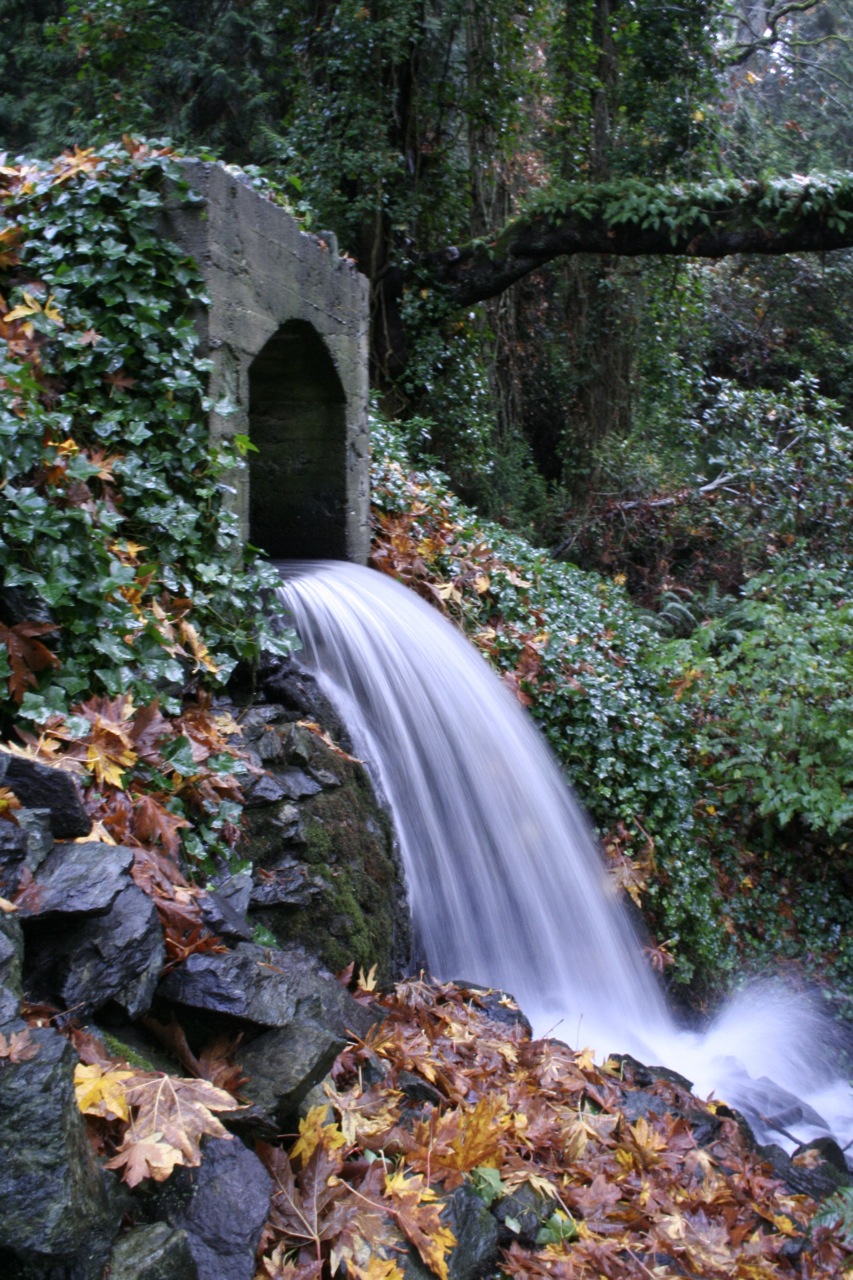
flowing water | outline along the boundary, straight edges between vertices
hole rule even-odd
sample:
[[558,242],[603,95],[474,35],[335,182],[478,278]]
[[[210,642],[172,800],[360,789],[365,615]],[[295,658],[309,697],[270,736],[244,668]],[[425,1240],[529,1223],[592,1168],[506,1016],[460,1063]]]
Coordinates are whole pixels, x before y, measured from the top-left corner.
[[679,1029],[642,954],[641,943],[604,873],[592,832],[540,733],[478,652],[435,610],[387,576],[346,563],[282,564],[281,600],[304,645],[302,656],[338,709],[392,812],[402,856],[415,935],[426,966],[438,979],[458,979],[511,992],[540,1035],[549,1034],[597,1053],[628,1052],[646,1063],[666,1065],[688,1076],[700,1097],[713,1093],[743,1110],[763,1137],[790,1148],[830,1129],[844,1146],[853,1140],[853,1096],[845,1081],[833,1078],[833,1028],[807,1000],[774,986],[738,994],[702,1035]]

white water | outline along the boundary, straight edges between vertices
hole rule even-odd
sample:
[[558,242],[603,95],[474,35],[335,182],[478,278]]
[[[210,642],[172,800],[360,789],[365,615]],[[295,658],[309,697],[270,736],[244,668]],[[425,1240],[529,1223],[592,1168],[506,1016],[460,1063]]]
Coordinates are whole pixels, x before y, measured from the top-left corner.
[[808,1001],[777,988],[754,989],[734,998],[703,1035],[679,1030],[641,953],[641,945],[605,876],[591,831],[542,737],[478,652],[434,609],[386,576],[344,562],[281,565],[281,600],[303,643],[303,657],[346,722],[355,746],[390,804],[401,849],[415,934],[428,968],[437,978],[462,980],[511,992],[540,1035],[551,1033],[577,1047],[588,1045],[600,1056],[627,1051],[646,1063],[666,1065],[687,1075],[703,1098],[712,1092],[743,1110],[764,1138],[789,1148],[831,1130],[843,1146],[853,1140],[853,1096],[845,1081],[832,1078],[833,1028]]

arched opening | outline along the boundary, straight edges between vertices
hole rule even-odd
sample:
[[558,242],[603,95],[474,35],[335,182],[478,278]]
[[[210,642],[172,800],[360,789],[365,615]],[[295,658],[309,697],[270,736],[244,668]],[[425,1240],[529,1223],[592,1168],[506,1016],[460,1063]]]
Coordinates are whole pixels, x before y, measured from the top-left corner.
[[347,461],[346,452],[346,407],[344,389],[326,346],[310,322],[293,320],[284,324],[266,343],[249,368],[250,440],[259,452],[249,454],[249,542],[264,549],[273,558],[346,558]]

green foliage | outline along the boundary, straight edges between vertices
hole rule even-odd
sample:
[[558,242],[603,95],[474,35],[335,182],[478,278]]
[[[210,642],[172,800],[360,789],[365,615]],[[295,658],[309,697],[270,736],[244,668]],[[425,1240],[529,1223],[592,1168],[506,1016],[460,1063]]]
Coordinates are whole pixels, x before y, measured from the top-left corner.
[[9,692],[23,715],[40,721],[93,691],[113,696],[130,692],[139,704],[157,698],[174,711],[187,682],[224,681],[239,659],[253,660],[262,646],[287,648],[289,636],[273,637],[261,613],[264,593],[273,587],[273,573],[258,562],[242,566],[238,527],[224,500],[230,475],[242,462],[234,448],[209,445],[204,395],[207,366],[200,358],[193,311],[205,302],[197,267],[156,232],[166,179],[181,188],[180,174],[164,153],[107,148],[98,156],[84,152],[6,173],[2,213],[21,245],[6,269],[3,293],[8,302],[0,377],[0,460],[3,514],[0,560],[3,588],[20,592],[31,618],[49,618],[58,668],[48,665],[36,679],[24,661]]
[[688,678],[684,702],[697,710],[695,752],[726,809],[743,809],[785,828],[794,820],[810,831],[827,836],[853,835],[853,652],[849,640],[853,611],[850,569],[830,569],[813,563],[805,567],[780,559],[773,569],[748,581],[743,601],[723,616],[710,620],[679,645]]
[[848,1246],[853,1246],[853,1187],[844,1187],[835,1192],[823,1202],[812,1222],[812,1226],[827,1226],[835,1229],[843,1243]]

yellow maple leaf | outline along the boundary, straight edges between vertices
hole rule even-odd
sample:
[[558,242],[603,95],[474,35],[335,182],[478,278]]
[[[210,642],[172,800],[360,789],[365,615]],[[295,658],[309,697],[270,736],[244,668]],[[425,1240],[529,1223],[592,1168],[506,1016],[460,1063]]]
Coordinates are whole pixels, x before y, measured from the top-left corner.
[[310,1108],[306,1116],[299,1123],[299,1137],[291,1150],[291,1159],[302,1158],[303,1165],[309,1160],[317,1146],[322,1145],[332,1151],[343,1147],[346,1143],[346,1138],[337,1124],[329,1122],[329,1107],[320,1105]]
[[78,1063],[74,1072],[75,1095],[79,1109],[85,1114],[128,1121],[130,1116],[124,1081],[133,1077],[134,1072],[118,1068],[105,1070],[97,1063],[89,1065]]
[[408,1176],[400,1169],[385,1178],[384,1196],[390,1201],[389,1209],[403,1233],[415,1247],[424,1263],[443,1280],[450,1280],[446,1256],[458,1244],[453,1231],[441,1223],[441,1206],[435,1203],[436,1194],[425,1182],[422,1175]]

